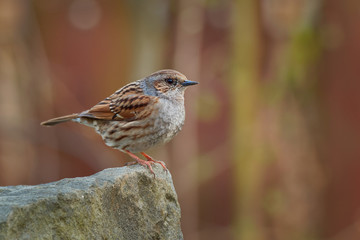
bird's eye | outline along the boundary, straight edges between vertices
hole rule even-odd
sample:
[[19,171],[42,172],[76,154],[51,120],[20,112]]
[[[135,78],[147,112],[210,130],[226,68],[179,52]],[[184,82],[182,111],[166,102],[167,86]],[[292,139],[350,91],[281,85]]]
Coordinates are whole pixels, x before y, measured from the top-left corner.
[[171,78],[167,78],[165,81],[169,84],[172,85],[176,85],[177,81]]

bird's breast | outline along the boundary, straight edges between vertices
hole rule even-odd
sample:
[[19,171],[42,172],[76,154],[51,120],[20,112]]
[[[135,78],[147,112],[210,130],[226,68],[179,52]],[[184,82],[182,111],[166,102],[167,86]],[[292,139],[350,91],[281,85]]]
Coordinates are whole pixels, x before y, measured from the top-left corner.
[[155,122],[155,129],[157,129],[159,135],[163,136],[163,142],[167,142],[173,138],[181,129],[184,124],[185,118],[185,111],[183,102],[174,101],[170,101],[166,99],[160,99],[158,107],[158,116]]

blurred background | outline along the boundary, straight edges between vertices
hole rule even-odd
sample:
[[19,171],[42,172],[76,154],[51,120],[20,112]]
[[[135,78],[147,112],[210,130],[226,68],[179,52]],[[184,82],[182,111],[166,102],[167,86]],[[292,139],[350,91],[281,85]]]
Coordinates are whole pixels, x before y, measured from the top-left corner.
[[201,82],[195,87],[189,88],[185,94],[187,119],[183,131],[170,143],[148,152],[153,157],[165,161],[172,174],[182,210],[182,228],[186,240],[234,239],[251,240],[311,240],[324,239],[337,240],[360,239],[360,77],[360,0],[172,0],[121,0],[116,1],[84,0],[0,0],[0,185],[39,184],[61,179],[91,175],[106,168],[121,166],[130,160],[125,154],[105,146],[101,138],[90,128],[72,123],[46,128],[39,125],[41,121],[58,116],[86,110],[127,83],[142,78],[159,69],[172,68],[184,73],[189,79]]

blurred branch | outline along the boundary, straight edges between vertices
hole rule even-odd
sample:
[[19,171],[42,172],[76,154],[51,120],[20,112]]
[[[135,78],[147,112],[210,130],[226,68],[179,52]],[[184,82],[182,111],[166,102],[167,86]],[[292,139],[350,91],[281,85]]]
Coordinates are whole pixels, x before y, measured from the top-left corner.
[[258,214],[256,205],[259,187],[259,178],[264,170],[261,138],[257,138],[259,129],[257,117],[259,106],[258,98],[259,100],[259,56],[260,52],[259,27],[257,12],[257,1],[247,0],[245,1],[236,1],[233,10],[233,36],[232,40],[233,50],[233,60],[230,77],[233,80],[230,82],[232,97],[232,138],[234,151],[236,190],[237,191],[235,203],[236,212],[234,233],[237,239],[262,239],[262,233],[259,229],[256,218]]
[[[236,15],[240,17],[235,21],[233,42],[234,50],[234,62],[232,74],[233,81],[234,123],[234,142],[239,143],[234,152],[234,159],[237,163],[237,186],[239,207],[236,219],[237,235],[242,239],[310,239],[318,235],[319,216],[321,211],[319,201],[322,194],[321,189],[324,181],[322,170],[319,164],[314,133],[320,117],[316,107],[316,76],[314,70],[321,48],[316,32],[318,23],[316,18],[320,13],[319,2],[303,0],[291,1],[270,1],[251,2],[241,1],[237,2]],[[260,42],[260,29],[264,31],[265,40]]]

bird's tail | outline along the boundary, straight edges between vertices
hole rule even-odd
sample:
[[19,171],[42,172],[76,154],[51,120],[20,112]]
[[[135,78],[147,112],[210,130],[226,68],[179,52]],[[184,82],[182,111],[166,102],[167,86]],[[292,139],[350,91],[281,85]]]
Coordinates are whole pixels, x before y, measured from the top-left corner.
[[80,114],[76,113],[74,114],[72,114],[51,119],[43,122],[40,124],[46,126],[51,126],[61,123],[69,121],[75,119],[79,117],[78,115]]

